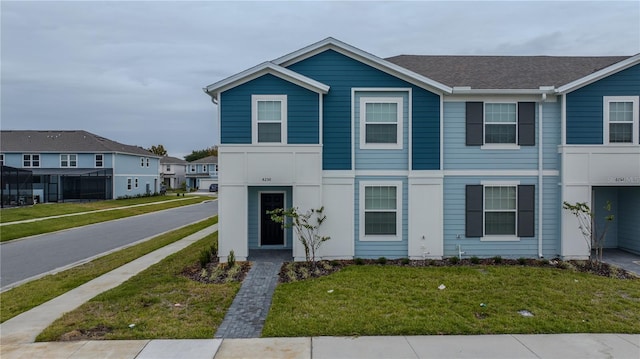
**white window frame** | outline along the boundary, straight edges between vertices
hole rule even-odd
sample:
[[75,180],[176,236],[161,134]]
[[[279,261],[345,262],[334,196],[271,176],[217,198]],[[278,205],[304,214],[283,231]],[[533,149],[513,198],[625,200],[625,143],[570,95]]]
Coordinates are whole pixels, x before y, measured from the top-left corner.
[[139,188],[139,180],[136,176],[136,178],[134,178],[134,188],[137,188],[135,189]]
[[[103,168],[104,166],[104,154],[95,154],[94,157],[94,164],[95,168]],[[100,160],[99,158],[100,156]]]
[[[603,99],[603,143],[606,145],[619,145],[623,146],[638,145],[639,143],[639,103],[639,96],[604,96]],[[609,112],[611,102],[630,102],[633,104],[632,133],[632,143],[624,142],[610,142],[609,134],[610,134],[610,116]]]
[[[484,101],[483,104],[483,144],[480,149],[486,149],[490,150],[495,149],[520,149],[520,145],[518,143],[518,101],[502,101],[488,102]],[[502,104],[506,104],[515,105],[516,114],[515,121],[515,143],[490,143],[486,142],[487,124],[486,107],[489,103],[491,105]],[[488,125],[495,124],[509,124],[507,123],[502,123],[492,122]]]
[[[60,167],[63,168],[78,168],[77,164],[78,160],[77,154],[60,154]],[[74,166],[71,162],[75,162]],[[71,159],[74,158],[73,160]]]
[[144,167],[144,157],[140,157],[140,167]]
[[[282,145],[287,143],[287,95],[252,95],[251,100],[252,132],[252,144],[271,145]],[[281,137],[280,142],[258,142],[258,102],[262,101],[277,101],[281,102],[281,118],[279,122],[281,125]],[[276,122],[268,122],[271,123],[278,123]]]
[[146,157],[145,160],[146,158],[146,167],[150,167],[150,158]]
[[[518,181],[482,181],[483,191],[482,206],[483,204],[483,237],[479,240],[484,241],[520,241],[520,237],[518,237],[518,187],[521,183]],[[515,209],[512,211],[515,213],[514,234],[506,234],[502,235],[496,234],[486,234],[486,213],[491,211],[486,209],[486,187],[513,187],[515,190]],[[493,212],[505,212],[508,210],[497,210]]]
[[0,166],[4,166],[4,154],[0,154]]
[[[402,209],[403,185],[401,181],[361,181],[359,185],[359,236],[360,241],[402,241],[402,223],[403,213]],[[396,187],[396,235],[365,235],[365,212],[367,212],[365,208],[365,187]]]
[[[404,100],[403,97],[364,97],[360,97],[359,105],[360,143],[360,149],[403,149],[403,118],[404,108],[403,104]],[[370,104],[381,103],[395,103],[397,107],[396,128],[396,143],[366,143],[366,105],[372,103]],[[380,122],[370,123],[373,124],[390,124],[392,123]]]
[[204,164],[202,166],[202,171],[203,173],[207,173],[207,166],[208,165]]
[[[40,154],[23,154],[22,157],[22,164],[24,168],[38,168],[40,167],[41,157],[40,159]],[[28,162],[28,165],[25,165],[25,162]],[[34,162],[37,162],[37,165],[34,165]],[[27,161],[27,155],[29,159]],[[38,157],[35,160],[34,157]]]
[[128,177],[127,180],[127,191],[131,191],[132,189],[132,178]]

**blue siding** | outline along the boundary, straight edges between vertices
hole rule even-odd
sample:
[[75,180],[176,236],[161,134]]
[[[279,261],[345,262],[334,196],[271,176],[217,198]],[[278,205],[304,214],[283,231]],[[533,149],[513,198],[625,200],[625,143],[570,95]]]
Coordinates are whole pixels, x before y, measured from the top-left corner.
[[640,254],[640,195],[640,186],[636,187],[628,187],[620,189],[619,196],[618,211],[618,215],[613,221],[617,221],[618,233],[618,247]]
[[[259,192],[273,191],[276,192],[285,192],[285,205],[288,209],[292,207],[292,187],[262,186],[256,186],[254,187],[248,187],[248,241],[249,249],[256,249],[265,248],[259,246],[259,223],[260,219],[259,208]],[[292,229],[287,229],[285,235],[285,240],[286,246],[267,246],[272,248],[275,247],[291,249],[293,240]]]
[[[406,177],[384,176],[386,177],[363,176],[355,178],[354,214],[355,234],[354,232],[355,244],[355,257],[364,258],[377,258],[381,257],[392,258],[401,258],[408,257],[408,181]],[[402,181],[402,241],[360,241],[360,210],[360,193],[360,181]]]
[[[561,106],[560,102],[543,103],[542,117],[543,115],[543,170],[560,170],[560,156],[558,152],[558,146],[561,142]],[[538,131],[537,124],[536,126],[536,131]],[[539,140],[537,139],[537,144],[539,144]]]
[[[446,176],[444,182],[444,257],[458,256],[458,245],[464,253],[462,257],[486,257],[501,256],[506,258],[537,257],[538,251],[538,215],[539,211],[537,177],[486,177]],[[536,237],[523,237],[518,241],[482,241],[478,238],[465,238],[465,185],[481,184],[481,181],[520,181],[520,185],[536,185],[535,224]],[[559,191],[557,177],[548,177],[543,180],[544,221],[543,226],[543,255],[548,258],[556,257],[559,252],[559,225],[558,221],[559,215]],[[459,234],[460,239],[456,239]]]
[[[522,146],[518,149],[510,150],[501,149],[497,150],[482,149],[478,146],[467,146],[465,134],[465,117],[466,111],[464,102],[444,102],[444,170],[472,169],[495,170],[499,169],[522,170],[538,170],[538,148],[539,142],[537,134],[538,122],[538,106],[536,106],[536,146]],[[545,139],[546,153],[557,150],[557,144]]]
[[328,50],[289,66],[290,69],[328,85],[332,88],[324,97],[323,104],[323,170],[351,170],[352,135],[351,130],[351,89],[359,87],[376,88],[412,88],[414,108],[412,112],[413,122],[419,126],[414,129],[414,169],[440,169],[439,157],[440,139],[439,125],[440,119],[439,96],[364,64],[332,50]]
[[[354,108],[355,154],[355,166],[357,170],[408,170],[408,119],[409,115],[408,92],[357,92],[355,95]],[[403,135],[402,133],[403,148],[390,150],[384,149],[379,150],[369,149],[360,149],[360,97],[390,97],[403,99]]]
[[566,140],[567,144],[603,144],[603,96],[640,96],[640,65],[636,65],[567,94],[566,99]]
[[287,94],[287,143],[292,144],[319,144],[319,94],[272,75],[268,74],[223,92],[220,96],[221,114],[221,144],[250,144],[252,140],[251,133],[251,95],[258,94]]

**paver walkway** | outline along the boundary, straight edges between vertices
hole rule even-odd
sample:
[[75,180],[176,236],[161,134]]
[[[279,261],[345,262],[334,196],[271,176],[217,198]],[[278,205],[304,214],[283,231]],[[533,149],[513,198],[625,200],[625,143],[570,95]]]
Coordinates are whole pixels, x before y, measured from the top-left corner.
[[225,317],[222,323],[215,334],[215,338],[259,338],[269,311],[273,294],[278,281],[278,273],[284,261],[291,260],[291,250],[264,250],[250,253],[249,260],[253,262],[252,266]]

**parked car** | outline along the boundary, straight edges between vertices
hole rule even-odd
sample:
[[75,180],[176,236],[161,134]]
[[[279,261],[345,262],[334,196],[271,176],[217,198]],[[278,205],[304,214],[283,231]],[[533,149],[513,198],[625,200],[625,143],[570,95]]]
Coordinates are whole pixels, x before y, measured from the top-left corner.
[[218,184],[211,184],[209,187],[209,192],[217,192],[218,190]]

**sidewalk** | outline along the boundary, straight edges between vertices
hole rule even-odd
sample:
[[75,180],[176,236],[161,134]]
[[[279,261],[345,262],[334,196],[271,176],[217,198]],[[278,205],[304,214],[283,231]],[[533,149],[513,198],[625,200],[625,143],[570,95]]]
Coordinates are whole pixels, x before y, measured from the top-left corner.
[[636,359],[640,357],[640,335],[610,334],[562,334],[558,335],[496,335],[474,336],[403,336],[381,337],[324,337],[190,340],[138,340],[35,343],[18,345],[2,345],[2,359],[31,358],[61,358],[78,359],[109,358],[136,359],[205,359],[263,358],[268,359],[316,359],[367,358],[376,359],[399,358],[421,359],[426,358],[490,358],[494,359],[507,358],[559,358],[568,359],[597,358]]

